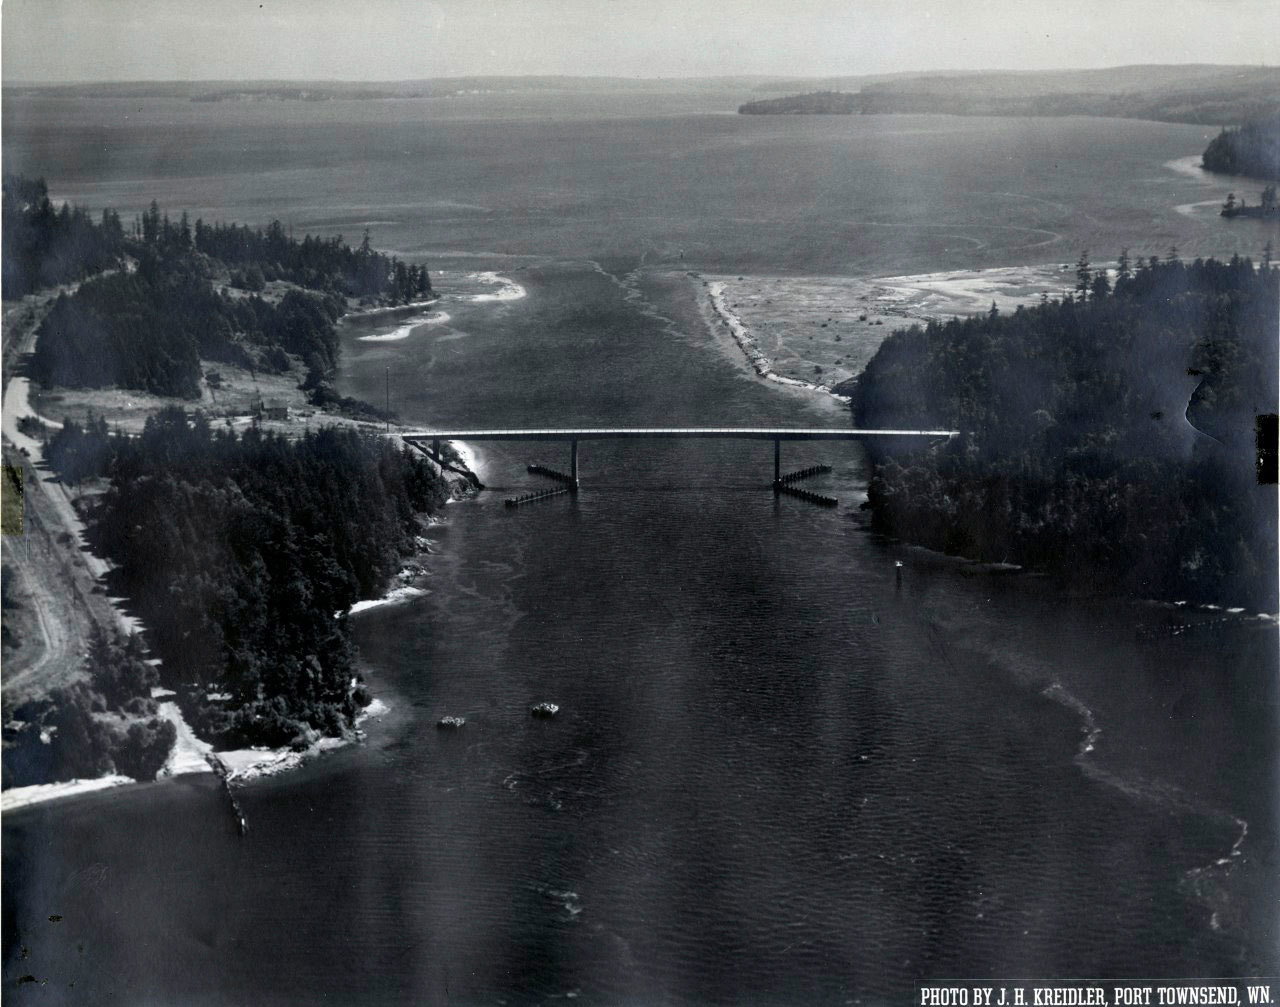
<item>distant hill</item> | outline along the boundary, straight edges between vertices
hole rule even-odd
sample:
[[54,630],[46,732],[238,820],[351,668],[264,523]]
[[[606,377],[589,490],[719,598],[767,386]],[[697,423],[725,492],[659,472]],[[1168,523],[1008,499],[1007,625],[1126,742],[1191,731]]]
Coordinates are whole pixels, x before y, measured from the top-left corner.
[[[820,85],[831,90],[857,90],[851,97],[860,113],[934,113],[966,115],[1088,115],[1218,125],[1238,124],[1270,114],[1280,105],[1280,68],[1201,65],[1134,66],[1074,71],[921,74],[876,80],[865,78],[825,79]],[[779,113],[801,111],[780,98]]]
[[5,83],[4,96],[47,96],[88,99],[111,98],[172,98],[199,101],[252,100],[384,100],[451,97],[460,95],[547,92],[568,92],[588,94],[632,93],[686,94],[691,93],[719,94],[736,97],[771,83],[776,90],[790,88],[787,79],[756,75],[696,78],[647,78],[548,76],[485,76],[429,78],[399,81],[269,80],[137,81],[53,84]]
[[947,70],[913,71],[885,74],[815,77],[773,78],[758,84],[754,90],[759,93],[776,93],[784,89],[791,92],[822,90],[859,91],[878,85],[888,85],[896,90],[936,91],[941,81],[946,85],[980,89],[988,84],[1004,89],[1012,87],[1026,96],[1067,92],[1121,93],[1188,84],[1267,69],[1248,65],[1192,64],[1136,64],[1108,68],[1075,70],[1070,69],[1021,71]]
[[399,81],[251,80],[88,82],[53,85],[5,82],[4,97],[43,96],[83,99],[118,98],[170,98],[203,102],[445,99],[459,96],[543,93],[693,95],[737,105],[744,94],[761,97],[739,108],[745,114],[940,113],[966,115],[1093,115],[1229,126],[1272,115],[1280,105],[1280,68],[1190,64],[1125,66],[1101,69],[1015,72],[961,71],[806,77],[751,75],[690,78],[535,76],[441,77]]
[[820,91],[812,93],[771,99],[763,99],[741,105],[738,110],[740,114],[850,114],[856,111],[858,95],[835,91]]
[[1280,182],[1280,111],[1268,118],[1253,121],[1233,130],[1224,130],[1210,142],[1203,155],[1203,166],[1206,170]]
[[420,97],[421,93],[405,94],[384,90],[359,88],[255,87],[245,88],[241,87],[202,92],[191,96],[191,101],[198,102],[287,100],[314,102],[342,99],[349,100],[376,100],[400,97]]

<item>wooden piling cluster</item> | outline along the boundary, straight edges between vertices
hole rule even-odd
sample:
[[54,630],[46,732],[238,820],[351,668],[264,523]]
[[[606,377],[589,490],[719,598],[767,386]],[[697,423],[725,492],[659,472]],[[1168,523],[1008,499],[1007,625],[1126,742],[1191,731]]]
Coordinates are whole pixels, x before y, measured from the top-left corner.
[[569,486],[573,486],[574,480],[571,476],[538,464],[531,463],[527,467],[527,471],[531,474],[540,475],[565,484]]
[[838,499],[791,486],[784,483],[780,480],[774,487],[776,492],[794,497],[820,506],[831,507],[838,506]]
[[795,471],[781,477],[779,482],[783,484],[788,484],[815,476],[828,473],[832,471],[831,466],[823,464],[819,464]]
[[571,493],[572,489],[566,486],[557,488],[530,492],[517,497],[506,498],[504,502],[506,507],[514,507]]

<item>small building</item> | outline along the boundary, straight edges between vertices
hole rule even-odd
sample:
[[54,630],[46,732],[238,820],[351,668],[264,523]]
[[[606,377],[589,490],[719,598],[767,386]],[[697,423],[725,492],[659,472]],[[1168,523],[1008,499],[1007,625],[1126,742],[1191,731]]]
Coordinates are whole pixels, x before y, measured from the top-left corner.
[[261,412],[263,417],[269,420],[289,420],[289,408],[287,403],[276,400],[268,400],[262,405]]

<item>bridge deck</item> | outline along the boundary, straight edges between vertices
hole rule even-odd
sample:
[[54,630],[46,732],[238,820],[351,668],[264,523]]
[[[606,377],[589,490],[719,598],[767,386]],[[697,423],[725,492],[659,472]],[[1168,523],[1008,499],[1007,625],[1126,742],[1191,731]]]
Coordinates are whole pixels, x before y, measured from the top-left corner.
[[667,427],[646,427],[642,428],[567,428],[410,431],[402,435],[405,440],[512,441],[556,441],[630,439],[674,439],[693,438],[804,441],[829,440],[853,440],[866,438],[897,437],[953,438],[960,432],[949,430],[900,430],[833,428]]

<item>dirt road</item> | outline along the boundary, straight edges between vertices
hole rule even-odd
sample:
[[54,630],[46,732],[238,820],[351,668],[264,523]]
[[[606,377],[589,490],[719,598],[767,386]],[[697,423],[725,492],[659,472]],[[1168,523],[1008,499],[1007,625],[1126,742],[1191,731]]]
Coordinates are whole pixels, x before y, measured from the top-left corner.
[[[31,413],[26,378],[15,372],[34,345],[36,330],[47,309],[62,290],[52,290],[6,306],[3,315],[4,398],[2,402],[4,462],[16,472],[22,486],[22,531],[3,536],[2,550],[6,584],[3,694],[15,704],[80,678],[92,625],[131,627],[126,617],[117,612],[96,586],[108,566],[84,547],[84,528],[66,488],[43,465],[41,443],[18,429],[18,420]],[[6,492],[13,492],[11,480],[6,478]]]

